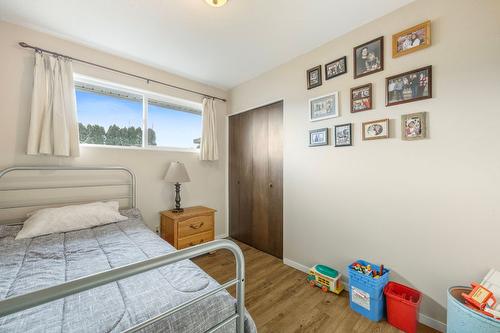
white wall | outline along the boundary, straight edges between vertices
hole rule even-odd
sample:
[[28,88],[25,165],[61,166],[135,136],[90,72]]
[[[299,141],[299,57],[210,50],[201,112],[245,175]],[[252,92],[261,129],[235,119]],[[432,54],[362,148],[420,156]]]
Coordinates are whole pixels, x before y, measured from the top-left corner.
[[[162,178],[169,162],[177,160],[185,163],[193,182],[183,185],[182,194],[182,206],[204,205],[217,209],[216,224],[216,235],[226,234],[225,211],[225,129],[226,103],[217,102],[219,135],[219,143],[222,159],[216,162],[200,162],[197,153],[142,150],[132,149],[82,147],[80,158],[64,158],[37,156],[29,156],[25,154],[29,117],[33,76],[33,52],[18,46],[18,42],[24,41],[30,44],[133,73],[222,97],[226,97],[226,92],[149,67],[42,33],[0,21],[0,153],[0,168],[16,165],[68,164],[75,165],[123,165],[132,169],[136,174],[138,182],[138,206],[141,210],[148,225],[154,229],[159,222],[159,212],[173,207],[173,185],[164,183]],[[75,72],[125,85],[194,101],[201,102],[201,97],[153,84],[148,85],[142,81],[74,62]]]
[[[413,3],[351,32],[231,90],[231,114],[284,98],[284,257],[305,265],[323,263],[345,271],[348,264],[360,257],[392,268],[392,278],[413,286],[425,294],[421,312],[445,323],[446,292],[449,286],[467,284],[481,279],[491,267],[500,268],[498,248],[500,229],[499,189],[500,185],[500,141],[499,137],[500,109],[497,101],[500,90],[500,1],[417,0]],[[385,77],[427,65],[433,65],[433,99],[385,108]],[[352,48],[381,35],[385,36],[385,71],[353,80]],[[391,35],[428,19],[432,20],[432,47],[394,60],[391,55]],[[354,147],[336,148],[332,146],[308,148],[308,130],[353,122]],[[348,74],[324,82],[322,86],[308,91],[306,87],[306,69],[326,63],[345,55],[348,59]],[[308,119],[308,99],[325,94],[339,90],[341,114],[340,118],[311,123]],[[428,112],[429,136],[426,140],[407,142],[400,139],[400,115],[420,111]],[[353,114],[349,113],[349,88],[370,82],[374,85],[374,110]],[[361,141],[361,122],[390,117],[392,136],[388,140]],[[318,16],[333,18],[341,12]]]

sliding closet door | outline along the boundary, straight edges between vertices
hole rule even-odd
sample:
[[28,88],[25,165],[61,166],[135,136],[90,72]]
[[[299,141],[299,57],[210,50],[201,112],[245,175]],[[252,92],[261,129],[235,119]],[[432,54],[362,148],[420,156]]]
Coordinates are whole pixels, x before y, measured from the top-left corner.
[[240,191],[239,187],[240,171],[240,150],[236,148],[241,145],[240,134],[240,116],[233,116],[229,118],[229,132],[228,136],[229,144],[229,166],[228,170],[229,192],[229,226],[231,237],[238,239],[242,238],[240,233],[239,224],[239,209],[240,197],[239,195]]
[[239,167],[239,178],[237,182],[239,186],[239,240],[248,244],[253,244],[252,230],[253,218],[253,177],[254,173],[253,168],[253,148],[254,144],[253,137],[253,113],[243,113],[237,117],[239,117],[240,124],[239,129],[239,136],[240,144],[237,148],[240,162]]
[[279,102],[269,106],[268,121],[268,152],[269,178],[270,180],[268,198],[269,196],[269,244],[268,242],[269,249],[268,253],[272,254],[277,257],[283,258],[283,103]]
[[252,182],[253,186],[252,193],[253,200],[252,211],[252,246],[260,250],[270,253],[269,248],[270,239],[275,235],[269,235],[269,195],[270,189],[268,148],[269,144],[269,109],[266,107],[249,112],[253,117],[253,132],[252,161],[253,169]]
[[282,157],[283,143],[282,139],[283,109],[282,101],[274,104],[270,105],[230,117],[229,126],[229,196],[230,236],[282,259],[282,226],[283,222],[282,177]]

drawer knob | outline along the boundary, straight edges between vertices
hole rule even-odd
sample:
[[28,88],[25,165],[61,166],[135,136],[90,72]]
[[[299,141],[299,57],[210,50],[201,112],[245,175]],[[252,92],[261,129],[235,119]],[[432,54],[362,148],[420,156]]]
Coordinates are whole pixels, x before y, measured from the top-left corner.
[[[189,246],[193,246],[197,244],[193,242],[191,242],[190,241]],[[204,242],[204,241],[202,238],[199,243],[200,244]]]
[[200,222],[198,225],[194,224],[192,224],[191,223],[190,228],[194,229],[198,229],[202,227],[204,224],[204,222]]

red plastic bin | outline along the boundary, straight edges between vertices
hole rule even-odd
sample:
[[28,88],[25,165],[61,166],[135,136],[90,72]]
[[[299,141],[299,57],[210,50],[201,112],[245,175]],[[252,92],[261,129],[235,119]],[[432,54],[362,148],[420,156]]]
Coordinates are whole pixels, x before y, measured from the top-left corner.
[[389,324],[407,333],[415,333],[417,330],[417,321],[421,299],[421,292],[401,284],[394,282],[389,282],[384,288],[384,293],[386,297],[387,317]]

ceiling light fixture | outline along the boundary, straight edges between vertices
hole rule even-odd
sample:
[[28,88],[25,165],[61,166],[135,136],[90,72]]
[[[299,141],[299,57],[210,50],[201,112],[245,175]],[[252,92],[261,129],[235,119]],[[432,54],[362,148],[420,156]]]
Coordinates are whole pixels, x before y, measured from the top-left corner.
[[220,7],[224,6],[227,2],[229,0],[205,0],[205,2],[211,6],[216,7]]

